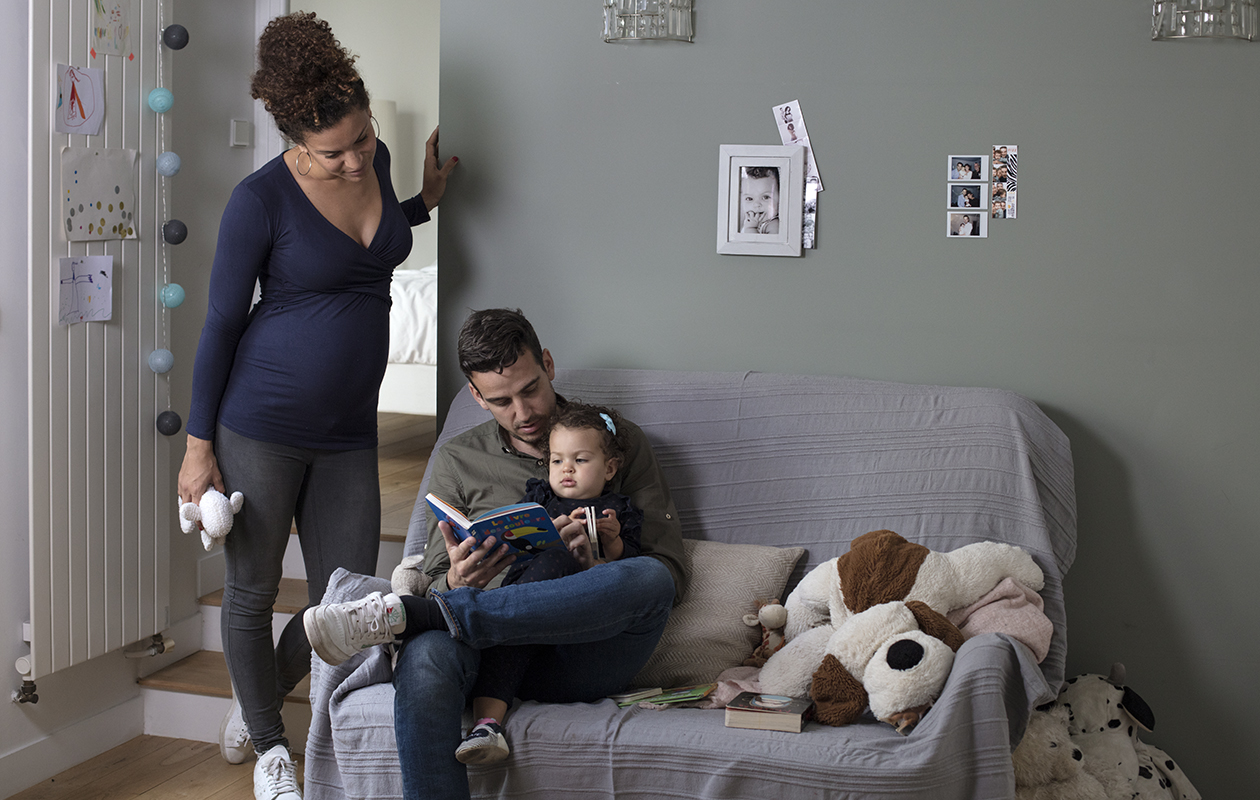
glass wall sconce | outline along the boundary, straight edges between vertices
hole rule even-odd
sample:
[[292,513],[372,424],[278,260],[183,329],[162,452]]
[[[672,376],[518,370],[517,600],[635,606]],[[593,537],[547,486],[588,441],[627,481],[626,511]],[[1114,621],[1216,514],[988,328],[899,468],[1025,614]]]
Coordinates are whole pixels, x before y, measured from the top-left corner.
[[693,42],[693,0],[604,0],[604,27],[603,38],[605,42],[622,42],[656,40],[666,40],[688,42]]
[[1152,40],[1193,39],[1238,39],[1254,41],[1257,29],[1257,12],[1255,0],[1156,0],[1153,4]]

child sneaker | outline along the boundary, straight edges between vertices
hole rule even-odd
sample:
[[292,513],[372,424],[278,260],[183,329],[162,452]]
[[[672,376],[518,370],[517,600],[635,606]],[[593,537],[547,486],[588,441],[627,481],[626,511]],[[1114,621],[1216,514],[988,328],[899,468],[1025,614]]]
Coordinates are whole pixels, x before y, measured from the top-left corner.
[[462,741],[455,753],[457,760],[465,764],[484,764],[497,762],[505,759],[511,754],[502,727],[495,721],[485,721],[477,724]]
[[303,800],[296,781],[296,767],[285,745],[276,745],[259,757],[254,770],[254,792],[255,800]]
[[402,633],[406,625],[406,616],[400,597],[392,593],[385,595],[379,592],[374,592],[360,600],[336,604],[313,606],[307,609],[303,617],[303,624],[310,644],[323,661],[334,666],[342,663],[364,649],[394,641],[397,634]]

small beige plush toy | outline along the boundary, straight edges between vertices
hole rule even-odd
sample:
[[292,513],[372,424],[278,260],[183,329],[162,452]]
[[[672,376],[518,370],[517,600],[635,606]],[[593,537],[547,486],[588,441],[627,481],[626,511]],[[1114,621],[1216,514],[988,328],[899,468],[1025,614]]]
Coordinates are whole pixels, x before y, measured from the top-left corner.
[[1088,770],[1083,752],[1071,739],[1068,727],[1068,709],[1057,705],[1048,705],[1032,712],[1025,734],[1012,754],[1016,787],[1015,800],[1110,800],[1102,784]]
[[391,585],[394,592],[401,596],[407,595],[424,596],[433,579],[423,572],[423,555],[404,556],[400,564],[394,568],[391,578]]
[[753,652],[751,656],[743,662],[744,666],[762,667],[771,656],[786,644],[784,630],[787,620],[787,612],[782,604],[777,600],[760,600],[758,613],[744,615],[743,622],[750,627],[761,627],[761,643]]
[[198,522],[201,522],[201,538],[206,551],[212,550],[215,545],[222,542],[232,528],[234,514],[241,510],[245,498],[241,492],[233,492],[230,499],[212,487],[203,494],[199,504],[190,502],[185,503],[180,499],[180,521],[182,531],[186,534],[191,533],[197,529]]

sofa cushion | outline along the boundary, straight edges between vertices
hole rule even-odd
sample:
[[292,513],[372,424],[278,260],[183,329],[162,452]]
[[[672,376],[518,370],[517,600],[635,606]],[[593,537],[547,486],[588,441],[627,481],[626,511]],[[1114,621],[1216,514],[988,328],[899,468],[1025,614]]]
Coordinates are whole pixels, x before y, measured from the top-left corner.
[[781,599],[788,579],[805,549],[797,547],[776,547],[697,540],[684,540],[684,550],[688,565],[689,585],[684,601],[674,608],[661,639],[652,656],[633,682],[637,686],[669,688],[713,681],[724,670],[741,664],[760,643],[760,628],[745,625],[742,616],[757,611],[759,599]]

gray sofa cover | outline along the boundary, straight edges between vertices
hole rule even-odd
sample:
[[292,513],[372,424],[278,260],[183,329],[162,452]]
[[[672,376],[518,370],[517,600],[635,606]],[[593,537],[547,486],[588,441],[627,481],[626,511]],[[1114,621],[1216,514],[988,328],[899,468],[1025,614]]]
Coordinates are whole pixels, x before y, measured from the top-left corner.
[[[614,406],[647,432],[670,483],[687,539],[806,548],[788,589],[810,568],[847,550],[853,537],[884,527],[935,550],[948,551],[982,539],[1010,543],[1028,551],[1045,573],[1044,609],[1056,628],[1048,657],[1039,665],[1025,646],[1000,633],[971,638],[960,650],[943,695],[922,723],[906,738],[872,719],[838,729],[811,723],[802,734],[727,729],[722,710],[618,708],[611,702],[557,705],[524,703],[507,720],[513,756],[499,765],[469,769],[474,796],[508,798],[748,798],[1010,798],[1015,794],[1010,751],[1022,734],[1030,708],[1054,698],[1064,673],[1067,632],[1061,582],[1075,556],[1076,514],[1070,448],[1065,436],[1030,400],[1002,390],[922,386],[826,377],[774,374],[570,369],[557,375],[556,389],[571,399]],[[401,797],[394,733],[390,656],[379,648],[335,668],[313,659],[313,718],[306,751],[305,791],[308,799]],[[490,417],[463,391],[453,403],[438,443]],[[357,597],[388,582],[341,571],[329,587],[329,602]],[[425,545],[424,502],[418,502],[405,551],[419,554]]]

